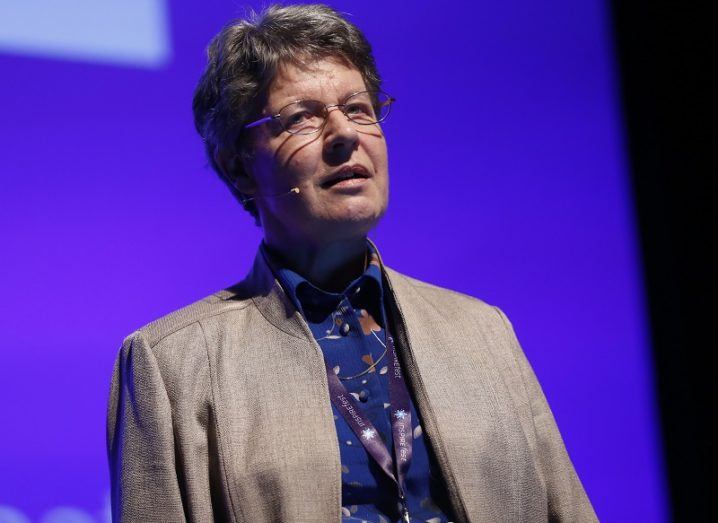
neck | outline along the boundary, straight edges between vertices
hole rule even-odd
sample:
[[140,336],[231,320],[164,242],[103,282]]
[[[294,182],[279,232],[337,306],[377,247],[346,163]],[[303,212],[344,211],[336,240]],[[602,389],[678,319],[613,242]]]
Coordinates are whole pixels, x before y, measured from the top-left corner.
[[349,283],[361,275],[365,269],[367,246],[365,237],[348,240],[342,240],[320,245],[314,245],[307,243],[298,243],[290,245],[282,245],[270,242],[265,236],[265,243],[272,254],[284,266],[297,273],[322,290],[338,293],[343,291]]

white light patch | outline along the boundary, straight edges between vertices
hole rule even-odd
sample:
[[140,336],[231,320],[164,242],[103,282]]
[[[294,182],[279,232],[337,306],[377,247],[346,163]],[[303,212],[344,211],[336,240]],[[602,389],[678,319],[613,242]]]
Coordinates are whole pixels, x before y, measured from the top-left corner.
[[151,68],[161,67],[169,61],[171,52],[166,0],[0,0],[0,52],[71,60],[109,63]]

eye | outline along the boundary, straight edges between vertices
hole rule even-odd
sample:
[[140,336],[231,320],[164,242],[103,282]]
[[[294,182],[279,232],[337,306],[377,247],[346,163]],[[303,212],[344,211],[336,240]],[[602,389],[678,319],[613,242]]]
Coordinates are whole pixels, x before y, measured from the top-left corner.
[[291,104],[283,108],[280,112],[280,120],[283,128],[291,132],[300,132],[309,130],[313,130],[320,127],[323,118],[321,113],[325,106],[319,102],[308,100],[303,100]]
[[351,102],[345,105],[344,111],[347,116],[355,120],[365,120],[370,121],[374,119],[374,112],[371,104],[367,101],[360,101],[356,102]]
[[306,110],[302,110],[296,112],[289,115],[284,122],[287,126],[291,127],[299,125],[310,119],[311,119],[312,115]]

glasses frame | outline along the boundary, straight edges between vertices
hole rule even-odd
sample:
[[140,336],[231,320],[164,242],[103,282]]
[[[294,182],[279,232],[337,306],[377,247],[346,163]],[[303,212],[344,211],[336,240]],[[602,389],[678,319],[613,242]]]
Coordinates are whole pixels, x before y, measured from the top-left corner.
[[[334,108],[339,108],[348,120],[357,125],[374,125],[383,122],[390,115],[391,105],[397,100],[381,90],[365,90],[355,92],[349,95],[345,98],[344,103],[336,104],[325,104],[321,101],[308,99],[299,99],[289,103],[284,106],[274,115],[264,117],[248,124],[242,128],[246,130],[262,125],[271,121],[277,120],[284,131],[294,135],[311,135],[322,131],[328,119],[329,111]],[[282,111],[286,108],[300,102],[315,102],[324,106],[323,121],[320,127],[309,132],[294,132],[286,129],[279,119]],[[366,123],[354,120],[343,109],[349,104],[345,103],[351,98],[362,93],[377,93],[385,95],[387,99],[384,103],[388,105],[388,109],[386,114],[375,122]]]

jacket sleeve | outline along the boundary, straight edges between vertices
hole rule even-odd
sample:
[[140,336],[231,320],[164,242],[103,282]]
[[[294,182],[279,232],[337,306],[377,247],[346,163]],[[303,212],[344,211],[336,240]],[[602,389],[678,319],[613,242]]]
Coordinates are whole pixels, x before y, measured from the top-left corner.
[[496,308],[507,329],[512,352],[519,368],[527,393],[535,430],[537,462],[546,484],[549,520],[560,522],[588,522],[597,521],[597,517],[571,462],[551,411],[540,385],[520,345],[510,322],[506,316],[500,309]]
[[107,415],[107,445],[111,479],[112,514],[114,522],[184,522],[185,517],[175,464],[175,452],[171,406],[155,356],[139,330],[125,340],[115,363]]

